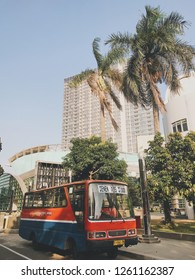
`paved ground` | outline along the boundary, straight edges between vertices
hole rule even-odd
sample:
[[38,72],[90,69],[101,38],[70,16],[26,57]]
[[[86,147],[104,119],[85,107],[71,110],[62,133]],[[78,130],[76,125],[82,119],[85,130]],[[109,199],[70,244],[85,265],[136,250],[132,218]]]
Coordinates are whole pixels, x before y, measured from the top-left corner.
[[195,260],[195,242],[179,240],[171,239],[163,238],[165,239],[160,239],[160,243],[140,243],[136,246],[120,249],[121,253],[125,255],[128,254],[130,258],[151,260],[155,259],[160,260],[166,259],[164,260]]

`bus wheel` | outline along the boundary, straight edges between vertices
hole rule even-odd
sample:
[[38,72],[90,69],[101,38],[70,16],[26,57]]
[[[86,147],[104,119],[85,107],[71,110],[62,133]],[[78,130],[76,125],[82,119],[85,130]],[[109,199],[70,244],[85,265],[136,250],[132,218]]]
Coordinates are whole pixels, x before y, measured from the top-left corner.
[[80,259],[81,256],[80,253],[79,253],[76,245],[75,242],[72,241],[71,244],[71,254],[73,258],[74,259],[76,260]]
[[118,248],[116,247],[117,248],[113,248],[107,251],[107,255],[109,259],[115,259],[117,257],[118,253]]

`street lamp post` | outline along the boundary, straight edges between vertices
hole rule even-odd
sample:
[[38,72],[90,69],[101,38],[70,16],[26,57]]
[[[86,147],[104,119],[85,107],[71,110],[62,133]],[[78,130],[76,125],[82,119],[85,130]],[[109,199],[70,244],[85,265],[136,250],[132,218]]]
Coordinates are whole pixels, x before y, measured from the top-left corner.
[[159,243],[160,241],[160,239],[152,234],[151,227],[151,222],[150,211],[148,194],[147,187],[147,181],[146,174],[145,163],[143,159],[141,157],[139,160],[140,179],[141,188],[143,205],[143,214],[144,230],[144,234],[139,239],[140,242],[145,243]]

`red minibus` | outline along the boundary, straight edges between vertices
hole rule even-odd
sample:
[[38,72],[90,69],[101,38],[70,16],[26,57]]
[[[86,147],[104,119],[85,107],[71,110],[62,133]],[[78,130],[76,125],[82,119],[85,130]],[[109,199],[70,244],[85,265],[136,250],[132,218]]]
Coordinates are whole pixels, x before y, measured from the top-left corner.
[[32,240],[33,245],[36,246],[40,244],[44,244],[62,249],[71,251],[75,259],[82,253],[87,252],[106,252],[110,258],[115,258],[118,252],[118,248],[123,246],[136,245],[138,241],[136,229],[136,221],[132,213],[132,206],[128,194],[128,188],[125,183],[116,181],[90,180],[69,183],[64,185],[28,192],[25,194],[19,229],[19,235],[26,240]]

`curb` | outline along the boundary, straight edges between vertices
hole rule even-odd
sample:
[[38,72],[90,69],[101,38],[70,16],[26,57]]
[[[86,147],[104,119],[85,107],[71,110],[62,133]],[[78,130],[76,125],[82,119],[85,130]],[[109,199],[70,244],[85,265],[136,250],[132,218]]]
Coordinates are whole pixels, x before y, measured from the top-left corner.
[[118,252],[120,255],[132,258],[136,260],[163,260],[163,258],[156,258],[153,256],[142,254],[130,252],[119,249]]
[[156,237],[166,238],[180,240],[186,241],[190,241],[195,242],[195,234],[179,233],[164,232],[162,231],[152,231],[154,235],[158,236]]
[[153,234],[158,237],[172,239],[179,240],[188,241],[195,242],[195,234],[191,234],[179,233],[172,233],[164,232],[156,231],[152,231]]
[[[157,237],[164,238],[179,240],[195,242],[195,234],[176,233],[172,233],[168,232],[158,231],[152,230],[152,234]],[[141,229],[136,230],[138,231],[138,235],[141,236],[145,232],[143,231],[145,230]]]

